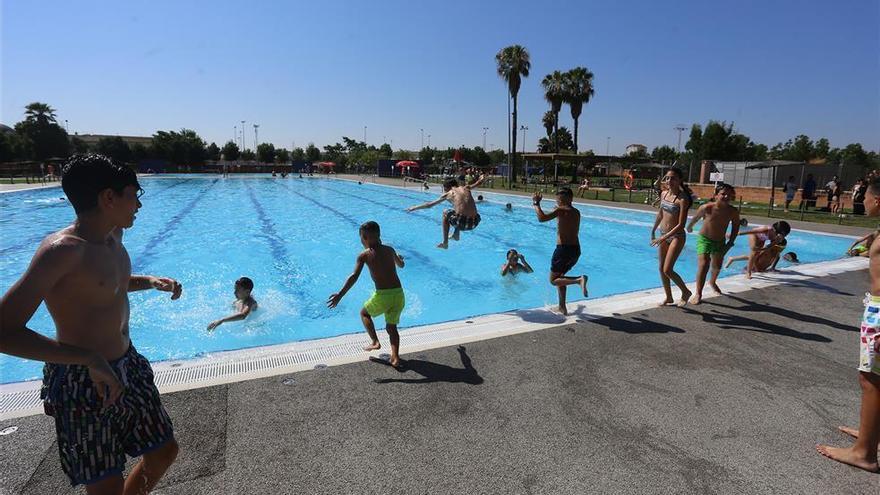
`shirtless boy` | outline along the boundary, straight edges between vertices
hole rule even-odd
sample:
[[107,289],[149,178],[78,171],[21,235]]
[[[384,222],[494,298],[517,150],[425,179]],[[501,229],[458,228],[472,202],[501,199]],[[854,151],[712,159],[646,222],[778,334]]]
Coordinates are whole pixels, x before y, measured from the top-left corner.
[[544,213],[541,207],[542,195],[539,191],[533,194],[533,203],[538,220],[542,223],[557,218],[557,244],[551,262],[550,275],[549,279],[551,284],[557,287],[558,295],[559,311],[564,315],[568,314],[566,304],[566,289],[568,285],[580,285],[584,297],[588,297],[588,291],[587,286],[588,278],[585,274],[578,277],[565,276],[567,272],[572,269],[579,259],[581,252],[579,241],[580,212],[572,206],[573,193],[570,188],[565,187],[558,190],[556,195],[557,201],[557,206],[551,213]]
[[[703,224],[697,236],[697,243],[698,269],[695,293],[689,302],[693,304],[700,304],[708,270],[711,262],[712,273],[709,284],[715,293],[722,293],[717,283],[724,255],[733,246],[739,230],[740,223],[738,210],[729,203],[735,196],[735,189],[730,184],[719,184],[715,189],[714,201],[702,205],[687,225],[687,231],[691,233],[697,221],[703,218]],[[731,229],[729,240],[725,243],[728,224]]]
[[372,220],[360,225],[359,233],[364,250],[357,256],[354,271],[346,280],[341,290],[331,295],[327,302],[327,306],[334,309],[358,279],[365,263],[375,284],[375,292],[364,304],[360,313],[363,324],[371,340],[370,344],[363,349],[366,351],[376,350],[381,348],[372,318],[384,314],[391,347],[391,356],[388,364],[396,368],[400,365],[399,352],[399,334],[397,330],[399,319],[405,305],[405,296],[396,268],[404,268],[404,261],[391,246],[382,244],[379,225]]
[[408,208],[408,212],[423,209],[431,208],[445,201],[449,201],[453,205],[452,209],[444,210],[442,218],[442,242],[437,245],[438,248],[447,249],[448,245],[450,227],[455,228],[451,239],[459,240],[460,231],[472,230],[478,226],[481,220],[471,191],[484,182],[485,176],[481,175],[473,184],[458,185],[458,181],[454,179],[448,179],[443,183],[444,193],[436,200]]
[[252,294],[254,286],[253,281],[247,277],[241,277],[234,283],[234,294],[236,299],[233,303],[233,307],[236,311],[232,315],[213,321],[208,325],[207,330],[212,331],[222,324],[227,322],[244,320],[250,313],[258,308],[258,305]]
[[[171,292],[171,299],[179,299],[183,287],[174,279],[131,274],[131,259],[122,243],[123,229],[132,227],[140,202],[142,190],[133,171],[101,155],[76,155],[67,162],[62,175],[62,187],[77,216],[73,224],[47,236],[40,244],[26,272],[0,300],[0,352],[45,363],[42,393],[46,413],[54,417],[62,468],[73,485],[84,484],[88,493],[149,493],[179,453],[170,418],[161,403],[149,362],[136,351],[129,338],[129,292],[150,289]],[[47,338],[25,326],[43,301],[56,324],[56,339]],[[127,456],[143,456],[126,480],[122,478]]]
[[[860,349],[859,380],[862,392],[859,430],[841,426],[839,430],[857,439],[851,447],[843,448],[820,445],[816,447],[819,453],[834,460],[873,472],[880,472],[877,453],[880,440],[880,242],[874,242],[870,248],[869,262],[870,290],[865,299],[866,308],[863,314],[860,333]],[[868,188],[864,202],[867,216],[880,216],[880,175],[875,175],[867,179]]]

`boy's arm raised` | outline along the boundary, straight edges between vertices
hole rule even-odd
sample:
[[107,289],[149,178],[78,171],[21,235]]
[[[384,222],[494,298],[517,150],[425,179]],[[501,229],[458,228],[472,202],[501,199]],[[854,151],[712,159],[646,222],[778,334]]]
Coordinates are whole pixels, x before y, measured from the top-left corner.
[[553,219],[558,216],[558,210],[554,209],[551,213],[548,214],[543,211],[540,205],[542,198],[542,194],[539,192],[535,192],[533,196],[533,202],[538,220],[542,223]]
[[445,193],[437,199],[433,201],[414,206],[407,208],[408,213],[409,212],[421,209],[426,209],[431,208],[441,203],[447,199],[449,193]]
[[482,174],[475,182],[469,185],[465,185],[465,187],[469,189],[473,189],[478,187],[484,182],[485,178],[485,174]]
[[355,268],[353,272],[346,280],[344,285],[340,291],[331,295],[328,299],[327,305],[330,309],[336,307],[341,300],[358,279],[364,265],[364,255],[362,254],[357,257]]
[[115,401],[122,392],[121,384],[106,359],[93,351],[59,342],[31,330],[26,325],[48,293],[62,277],[68,273],[81,261],[82,251],[77,245],[69,244],[62,239],[46,246],[41,246],[24,275],[10,288],[0,301],[0,352],[28,359],[60,364],[74,364],[87,366],[100,396],[106,404]]

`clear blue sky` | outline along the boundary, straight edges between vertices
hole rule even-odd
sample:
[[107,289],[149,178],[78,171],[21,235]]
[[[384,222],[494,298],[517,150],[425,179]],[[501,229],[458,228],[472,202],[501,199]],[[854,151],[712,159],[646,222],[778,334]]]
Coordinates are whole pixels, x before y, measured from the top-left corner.
[[[149,135],[159,129],[191,128],[218,145],[232,138],[234,124],[247,120],[249,148],[253,142],[252,122],[260,124],[260,140],[286,147],[340,142],[342,134],[362,140],[365,125],[370,144],[393,140],[394,148],[418,149],[422,127],[434,146],[481,145],[483,126],[488,126],[487,144],[506,149],[506,90],[495,71],[494,55],[502,47],[518,42],[531,52],[532,72],[520,91],[520,121],[528,126],[527,149],[533,149],[542,133],[541,116],[546,109],[539,83],[548,72],[584,65],[595,74],[595,98],[583,109],[579,147],[604,153],[608,135],[613,154],[629,143],[677,145],[673,126],[716,119],[730,121],[756,141],[771,145],[803,133],[813,138],[828,137],[834,147],[857,141],[874,150],[880,149],[880,6],[878,0],[828,1],[614,1],[531,2],[499,1],[253,2],[203,1],[156,1],[2,1],[2,122],[10,125],[22,118],[24,104],[45,101],[57,109],[60,122],[67,118],[71,132],[134,135]],[[559,121],[571,128],[567,106]]]

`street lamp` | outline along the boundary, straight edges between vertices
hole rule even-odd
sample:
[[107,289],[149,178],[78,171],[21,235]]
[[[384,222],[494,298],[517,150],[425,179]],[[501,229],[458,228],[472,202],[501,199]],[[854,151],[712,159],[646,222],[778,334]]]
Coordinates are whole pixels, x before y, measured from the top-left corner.
[[236,124],[234,127],[233,139],[232,142],[234,142],[234,143],[238,141],[238,127]]
[[432,147],[431,146],[431,136],[429,133],[427,137],[428,139],[428,148]]
[[65,130],[68,134],[69,132],[68,120],[64,119],[65,126]]
[[253,124],[253,126],[255,134],[255,152],[259,143],[258,138],[258,129],[259,125],[257,124]]
[[527,127],[529,126],[521,125],[520,130],[524,131],[523,132],[522,153],[525,153],[525,151],[526,131],[530,128]]
[[483,143],[482,141],[483,147],[484,152],[486,148],[486,135],[489,128],[490,127],[484,127],[482,128],[483,132],[482,135],[483,139]]
[[367,126],[364,126],[364,138],[363,140],[366,145],[367,138],[366,136],[367,130]]
[[421,148],[424,148],[424,129],[420,128],[421,144]]
[[244,128],[245,120],[241,120],[240,123],[241,121],[242,141],[242,151],[244,151],[245,147]]

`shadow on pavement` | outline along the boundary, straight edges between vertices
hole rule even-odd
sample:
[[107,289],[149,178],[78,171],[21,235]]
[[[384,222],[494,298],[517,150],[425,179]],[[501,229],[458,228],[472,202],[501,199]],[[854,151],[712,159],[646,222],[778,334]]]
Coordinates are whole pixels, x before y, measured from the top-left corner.
[[[482,384],[484,380],[479,376],[466,352],[466,348],[460,345],[457,349],[463,368],[455,368],[445,365],[422,360],[402,360],[401,373],[407,373],[412,371],[422,376],[423,378],[376,379],[375,382],[380,384],[395,383],[423,384],[439,382],[458,383],[464,383],[472,385]],[[387,362],[375,359],[370,360],[376,362],[390,366]]]
[[[815,279],[805,280],[795,280],[779,279],[778,281],[781,285],[802,288],[807,288],[820,290],[838,295],[853,296],[856,294],[845,292],[831,286],[817,282]],[[785,270],[785,273],[790,273],[796,275],[805,275],[800,272]]]
[[631,334],[650,333],[686,333],[683,329],[669,325],[653,321],[640,317],[633,317],[628,319],[612,317],[602,317],[592,321],[592,323],[606,327],[612,331],[622,332]]
[[819,317],[790,310],[782,307],[765,304],[755,301],[749,300],[729,294],[725,296],[742,304],[741,308],[728,305],[720,304],[714,301],[705,301],[704,304],[748,312],[762,312],[774,314],[791,320],[794,322],[804,322],[813,323],[847,331],[859,331],[859,327],[855,324],[851,325],[843,324],[839,322]]
[[[800,332],[796,330],[760,320],[724,313],[714,309],[709,312],[697,311],[687,307],[682,309],[687,313],[701,316],[704,322],[715,325],[723,329],[742,330],[774,334],[806,340],[818,342],[832,342],[832,340],[824,336],[812,333]],[[791,323],[796,324],[796,319]]]

